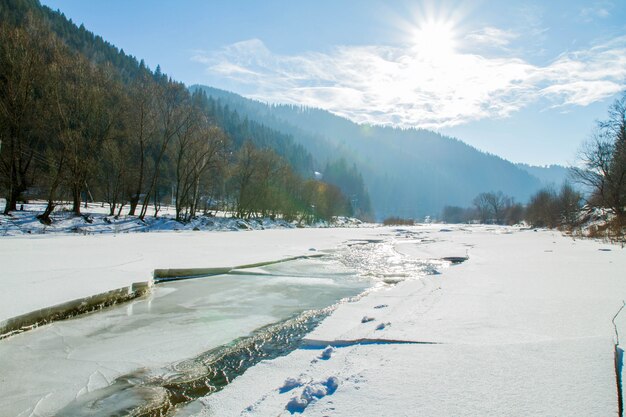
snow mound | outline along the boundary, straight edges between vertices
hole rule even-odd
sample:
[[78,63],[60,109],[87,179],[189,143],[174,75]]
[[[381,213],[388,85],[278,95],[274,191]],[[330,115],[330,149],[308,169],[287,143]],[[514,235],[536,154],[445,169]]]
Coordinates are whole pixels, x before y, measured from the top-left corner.
[[285,408],[288,411],[292,414],[304,412],[307,406],[320,399],[328,395],[332,395],[337,389],[339,385],[338,377],[332,376],[323,381],[307,384],[304,388],[300,396],[295,396],[290,399]]

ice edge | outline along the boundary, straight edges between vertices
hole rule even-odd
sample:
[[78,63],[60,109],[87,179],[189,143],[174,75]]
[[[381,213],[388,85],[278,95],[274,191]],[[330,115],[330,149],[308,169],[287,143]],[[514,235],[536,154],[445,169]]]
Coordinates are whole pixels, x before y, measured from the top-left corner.
[[77,299],[41,309],[7,319],[0,323],[0,340],[29,330],[31,330],[42,325],[70,318],[102,309],[117,304],[129,301],[142,296],[150,292],[153,282],[151,281],[137,282],[125,287],[112,290],[106,292]]

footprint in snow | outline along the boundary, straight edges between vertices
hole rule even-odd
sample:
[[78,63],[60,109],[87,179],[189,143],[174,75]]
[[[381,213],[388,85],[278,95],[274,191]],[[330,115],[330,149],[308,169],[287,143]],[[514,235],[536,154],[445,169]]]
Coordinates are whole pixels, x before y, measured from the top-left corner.
[[326,360],[330,359],[335,350],[332,346],[327,346],[324,350],[319,357],[319,359]]
[[284,385],[279,388],[279,393],[284,393],[292,390],[303,385],[305,383],[299,378],[294,378],[290,377],[285,380]]
[[385,323],[380,323],[376,328],[376,330],[382,330],[391,325],[391,323],[389,322]]
[[328,395],[332,395],[337,389],[339,385],[339,381],[338,378],[333,376],[326,379],[325,381],[307,384],[303,390],[300,396],[293,396],[284,408],[292,414],[301,413],[305,410],[308,405]]

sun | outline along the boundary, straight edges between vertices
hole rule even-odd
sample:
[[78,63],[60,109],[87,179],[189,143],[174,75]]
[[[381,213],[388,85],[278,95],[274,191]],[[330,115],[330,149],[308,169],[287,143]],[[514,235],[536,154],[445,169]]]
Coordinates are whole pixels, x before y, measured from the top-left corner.
[[413,39],[413,48],[416,53],[425,58],[434,59],[441,59],[449,57],[455,53],[455,33],[454,26],[451,22],[435,20],[428,20],[423,22],[414,30]]

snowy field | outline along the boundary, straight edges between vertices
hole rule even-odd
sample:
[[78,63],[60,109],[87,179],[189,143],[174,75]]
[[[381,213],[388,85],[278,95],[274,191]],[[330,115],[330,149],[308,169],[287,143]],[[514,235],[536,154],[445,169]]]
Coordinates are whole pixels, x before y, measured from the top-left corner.
[[[480,226],[469,227],[432,225],[400,228],[279,229],[242,232],[187,231],[163,233],[45,234],[0,237],[0,283],[0,322],[16,315],[149,279],[155,268],[200,268],[232,266],[321,253],[341,253],[342,267],[331,271],[336,276],[347,267],[375,288],[363,298],[342,304],[311,333],[305,336],[304,344],[287,355],[258,363],[217,393],[198,399],[176,410],[176,416],[327,416],[379,415],[392,416],[547,416],[617,416],[618,405],[614,356],[615,331],[612,320],[626,297],[626,252],[618,246],[564,237],[555,232]],[[144,320],[145,316],[132,317],[132,308],[146,312],[143,299],[130,303],[123,315],[106,310],[62,323],[64,327],[47,326],[0,341],[2,352],[21,352],[11,364],[5,355],[0,356],[0,404],[15,404],[18,397],[25,402],[23,415],[48,416],[53,408],[37,410],[37,402],[46,403],[45,383],[69,379],[77,395],[96,391],[137,365],[153,369],[195,354],[191,351],[211,348],[193,339],[158,354],[141,363],[142,348],[127,342],[132,365],[113,367],[98,374],[82,368],[77,377],[47,374],[55,357],[46,356],[46,340],[57,340],[58,355],[66,361],[104,361],[102,351],[71,336],[75,330],[111,315],[120,323]],[[225,304],[240,301],[250,310],[255,304],[272,305],[272,294],[298,287],[297,271],[283,272],[276,290],[262,289],[263,299],[248,300],[244,293],[251,294],[237,279],[220,278]],[[279,317],[268,311],[243,317],[239,330],[193,327],[195,334],[220,333],[214,344],[242,335]],[[35,380],[39,391],[30,397],[9,390],[19,372]],[[300,275],[309,277],[311,297],[330,285],[328,274],[320,278],[320,265]],[[93,334],[112,343],[120,332],[110,333],[105,324]],[[159,329],[165,341],[180,338],[175,328]],[[158,287],[147,300],[165,296],[166,287]],[[467,257],[467,261],[455,266],[441,259]],[[620,315],[615,323],[626,335],[626,320]],[[197,317],[191,316],[185,325],[196,326]],[[264,270],[258,270],[257,283],[262,284]],[[122,357],[126,354],[119,345],[113,351]],[[18,385],[23,391],[29,380],[23,378]],[[335,294],[311,309],[338,298]],[[186,316],[177,312],[175,322]],[[299,296],[309,298],[306,288]]]
[[626,297],[626,253],[620,247],[570,239],[549,231],[538,232],[472,227],[444,233],[432,231],[425,234],[433,243],[410,241],[396,245],[396,250],[410,257],[427,255],[429,247],[440,254],[468,250],[469,261],[444,270],[441,274],[406,281],[373,293],[357,302],[343,305],[307,338],[310,347],[296,350],[288,356],[258,365],[220,392],[190,405],[177,415],[222,416],[287,416],[298,413],[308,416],[339,416],[370,415],[401,416],[617,416],[618,406],[614,361],[614,329],[611,321]]

